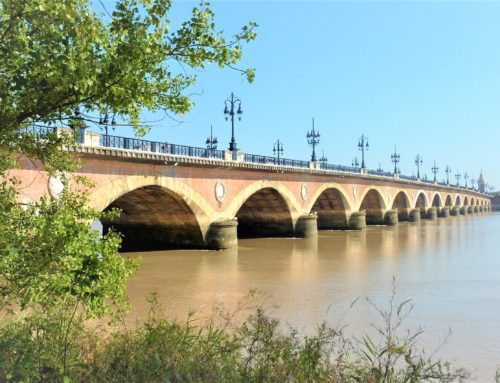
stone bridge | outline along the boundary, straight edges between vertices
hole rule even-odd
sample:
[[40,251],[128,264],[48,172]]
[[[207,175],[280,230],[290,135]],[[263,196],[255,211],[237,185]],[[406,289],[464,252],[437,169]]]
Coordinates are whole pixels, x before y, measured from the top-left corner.
[[[309,168],[247,162],[239,155],[218,159],[140,150],[121,149],[85,144],[66,149],[82,162],[78,174],[92,180],[96,186],[89,192],[92,206],[101,211],[113,208],[122,209],[121,217],[112,222],[101,222],[105,231],[112,227],[124,234],[124,248],[164,248],[179,247],[219,249],[237,246],[237,238],[290,236],[305,237],[316,235],[317,230],[344,229],[362,230],[368,225],[394,225],[401,221],[414,221],[490,211],[491,197],[474,190],[417,180],[403,179],[396,176],[369,174],[361,169],[356,172],[319,169],[313,162]],[[20,169],[11,172],[22,180],[23,203],[36,200],[47,192],[56,198],[62,183],[56,178],[49,178],[40,164],[23,158]]]

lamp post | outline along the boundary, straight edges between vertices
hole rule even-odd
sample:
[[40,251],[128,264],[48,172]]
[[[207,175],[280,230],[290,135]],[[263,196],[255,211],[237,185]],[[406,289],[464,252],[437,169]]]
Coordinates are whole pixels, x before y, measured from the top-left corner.
[[465,184],[465,188],[467,188],[467,182],[469,178],[469,176],[467,172],[464,174]]
[[207,149],[210,157],[212,156],[213,151],[217,149],[217,146],[218,142],[217,137],[214,137],[213,134],[213,128],[211,125],[210,130],[210,135],[211,136],[207,137],[206,142]]
[[354,158],[352,162],[352,166],[356,168],[360,167],[359,166],[359,162],[357,157],[354,157]]
[[280,162],[280,158],[284,152],[283,143],[278,139],[274,145],[273,148],[273,152],[274,154],[277,158],[277,163],[279,166]]
[[322,151],[322,155],[319,159],[319,162],[323,164],[326,164],[328,160],[328,159],[324,154],[324,148]]
[[437,174],[439,170],[439,169],[436,164],[436,161],[434,161],[434,164],[432,168],[431,169],[434,175],[434,182],[437,182]]
[[459,181],[461,177],[461,174],[457,171],[455,175],[455,177],[457,181],[456,187],[457,186],[458,188],[459,184]]
[[449,185],[449,175],[450,175],[452,171],[450,167],[449,168],[448,164],[445,170],[445,172],[447,176],[447,185]]
[[471,180],[471,184],[472,190],[475,190],[475,185],[476,181],[475,178],[472,177]]
[[417,167],[417,179],[420,179],[420,167],[423,163],[423,160],[421,155],[417,154],[415,161],[415,163]]
[[368,150],[369,146],[368,139],[363,133],[358,142],[358,147],[359,149],[362,153],[362,157],[361,168],[364,169],[365,169],[365,150]]
[[395,149],[393,154],[391,154],[391,162],[395,163],[394,164],[394,174],[397,175],[398,173],[398,169],[397,165],[400,161],[400,154],[397,153],[396,147],[395,145]]
[[[109,116],[107,111],[103,113],[101,113],[100,118],[98,123],[100,126],[100,130],[104,130],[105,134],[104,146],[108,147],[109,145]],[[116,122],[114,114],[111,120],[112,131],[113,130],[114,131],[115,130]]]
[[[233,93],[231,93],[231,96],[225,100],[225,106],[224,113],[226,121],[230,118],[231,120],[231,138],[229,146],[230,151],[237,151],[237,145],[235,140],[234,125],[234,118],[236,114],[240,122],[242,117],[243,112],[241,106],[241,101],[239,98],[235,97]],[[235,107],[238,103],[238,108],[235,113]]]
[[316,162],[316,155],[315,148],[318,143],[319,145],[319,139],[320,135],[319,131],[315,131],[314,122],[314,117],[312,120],[312,130],[308,131],[306,136],[308,140],[308,144],[312,146],[312,151],[311,160],[312,162]]
[[69,123],[70,128],[75,130],[77,129],[79,130],[79,134],[78,141],[79,142],[83,144],[85,139],[85,130],[87,127],[81,114],[80,110],[81,109],[77,106],[74,111],[74,116],[71,117]]
[[377,170],[377,172],[381,174],[382,172],[383,174],[383,170],[381,166],[381,164],[379,161],[379,166]]

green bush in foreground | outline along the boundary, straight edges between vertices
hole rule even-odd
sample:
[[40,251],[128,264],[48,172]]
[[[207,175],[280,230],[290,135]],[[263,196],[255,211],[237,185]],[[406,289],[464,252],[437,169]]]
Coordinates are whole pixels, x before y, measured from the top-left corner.
[[[302,336],[295,330],[282,331],[279,321],[267,315],[263,309],[258,308],[240,325],[232,327],[228,316],[220,316],[199,327],[191,315],[186,322],[173,321],[163,318],[155,304],[147,320],[131,329],[121,326],[119,330],[107,333],[100,333],[85,326],[81,314],[69,321],[70,312],[54,312],[49,315],[31,315],[3,326],[0,330],[0,382],[262,382],[463,382],[470,376],[466,370],[452,368],[449,363],[429,357],[417,348],[416,341],[419,333],[409,334],[400,330],[401,324],[411,309],[408,301],[396,306],[392,298],[386,310],[379,310],[383,319],[381,327],[375,327],[378,332],[376,339],[365,336],[360,340],[345,337],[342,330],[320,325],[312,336]],[[70,332],[66,330],[66,323],[73,323]]]

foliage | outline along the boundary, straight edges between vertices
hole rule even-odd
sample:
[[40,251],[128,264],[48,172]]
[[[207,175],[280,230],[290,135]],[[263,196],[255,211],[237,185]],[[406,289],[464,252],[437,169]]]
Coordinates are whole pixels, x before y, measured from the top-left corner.
[[[418,382],[463,382],[469,374],[461,369],[453,369],[450,364],[425,355],[417,349],[416,337],[387,331],[395,326],[386,316],[382,321],[380,343],[363,336],[364,342],[359,342],[354,338],[347,338],[342,329],[334,329],[322,324],[310,335],[304,336],[294,329],[283,331],[279,320],[271,317],[260,307],[241,325],[228,324],[226,315],[221,322],[216,318],[200,327],[191,313],[185,322],[168,320],[163,317],[157,305],[153,304],[151,314],[145,322],[131,329],[121,325],[117,331],[101,336],[93,330],[83,327],[78,319],[67,337],[69,346],[65,348],[61,340],[65,333],[64,324],[69,320],[25,319],[0,328],[0,381],[55,381],[64,379],[75,382],[246,382],[306,382],[351,383],[362,382],[385,383]],[[66,318],[72,313],[66,312]]]
[[[187,112],[194,104],[185,92],[197,79],[185,71],[172,68],[173,62],[194,69],[200,69],[211,63],[232,68],[242,58],[242,43],[255,39],[255,23],[250,23],[229,39],[216,29],[213,12],[207,2],[193,8],[191,17],[176,30],[171,30],[168,17],[172,4],[172,0],[118,0],[112,13],[101,17],[93,11],[86,0],[28,0],[22,1],[0,0],[0,151],[2,155],[0,171],[5,168],[5,156],[18,152],[36,158],[50,148],[58,147],[53,138],[38,144],[33,136],[23,130],[29,126],[63,124],[77,127],[72,118],[75,109],[81,106],[89,119],[92,113],[107,112],[134,126],[141,132],[140,113],[144,110],[172,112],[179,115]],[[250,82],[254,79],[254,70],[241,70]],[[52,158],[44,154],[45,163]]]
[[61,302],[72,307],[76,303],[82,304],[89,316],[104,314],[110,302],[123,306],[125,299],[125,282],[134,270],[134,263],[118,254],[120,239],[118,233],[110,232],[101,239],[98,233],[90,227],[89,223],[103,215],[87,207],[86,193],[73,191],[67,186],[58,199],[50,201],[47,197],[43,197],[39,202],[24,206],[16,202],[16,190],[14,185],[5,180],[0,186],[0,233],[0,308],[15,304],[23,308],[35,305],[45,308]]

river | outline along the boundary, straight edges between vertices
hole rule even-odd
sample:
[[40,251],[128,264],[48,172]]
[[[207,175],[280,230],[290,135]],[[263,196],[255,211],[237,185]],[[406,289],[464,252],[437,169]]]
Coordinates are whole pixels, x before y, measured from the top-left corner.
[[[472,371],[476,382],[493,382],[496,367],[500,364],[500,213],[486,213],[413,223],[401,223],[396,226],[369,226],[366,231],[321,231],[316,240],[280,238],[240,240],[238,249],[222,251],[173,251],[132,253],[125,255],[142,259],[136,276],[129,283],[128,290],[134,309],[130,317],[144,318],[149,308],[146,298],[152,291],[156,292],[167,317],[185,319],[190,308],[196,309],[199,317],[206,317],[217,302],[231,311],[253,288],[262,294],[262,304],[270,308],[274,316],[306,333],[323,321],[335,325],[339,323],[347,324],[347,331],[359,335],[370,330],[370,323],[381,323],[375,308],[366,302],[365,297],[384,306],[390,297],[391,281],[395,276],[397,300],[411,299],[415,307],[404,326],[410,328],[425,327],[419,344],[431,351],[440,344],[450,329],[454,332],[437,354]],[[351,307],[351,303],[358,297],[362,298]]]

